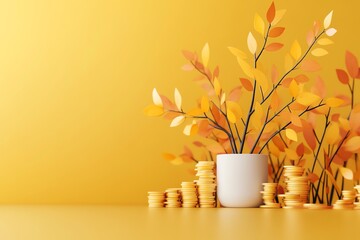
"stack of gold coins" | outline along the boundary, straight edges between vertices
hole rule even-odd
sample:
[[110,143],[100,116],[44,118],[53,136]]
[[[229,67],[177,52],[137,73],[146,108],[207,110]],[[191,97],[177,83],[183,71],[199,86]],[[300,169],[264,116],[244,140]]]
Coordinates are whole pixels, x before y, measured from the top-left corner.
[[215,163],[212,161],[199,161],[196,165],[196,169],[195,169],[197,172],[196,176],[200,177],[196,181],[198,189],[199,207],[204,208],[211,208],[216,207],[216,192],[215,169]]
[[306,203],[305,205],[304,203],[304,208],[315,210],[327,209],[331,209],[332,207],[325,204],[311,203]]
[[182,207],[185,208],[192,208],[196,207],[198,203],[198,199],[196,185],[194,182],[182,182],[181,185],[182,203]]
[[166,199],[165,204],[166,208],[177,208],[181,207],[181,198],[180,189],[178,188],[170,188],[165,191],[166,193]]
[[336,201],[334,205],[333,203],[333,209],[354,209],[355,205],[354,206],[354,202],[356,198],[356,191],[354,190],[343,190],[342,193],[342,199]]
[[303,176],[304,172],[304,168],[297,166],[284,166],[284,172],[286,188],[286,192],[282,196],[284,200],[284,208],[303,208],[304,203],[307,203],[308,199],[309,191],[310,187],[309,186],[309,180],[307,176]]
[[152,191],[153,192],[148,192],[148,204],[150,208],[160,208],[164,207],[165,195],[165,193],[164,192]]
[[353,188],[356,190],[356,196],[357,198],[355,202],[354,201],[355,208],[353,209],[360,210],[360,185],[357,185]]
[[262,208],[280,208],[280,204],[275,202],[275,199],[277,191],[277,183],[263,183],[264,189],[264,191],[261,191],[263,197],[264,205],[259,206]]

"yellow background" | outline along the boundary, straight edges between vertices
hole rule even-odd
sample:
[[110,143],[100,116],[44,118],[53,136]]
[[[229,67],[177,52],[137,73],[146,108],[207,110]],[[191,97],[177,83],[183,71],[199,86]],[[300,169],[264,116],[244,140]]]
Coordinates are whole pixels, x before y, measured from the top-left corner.
[[[186,49],[199,51],[206,41],[210,46],[210,66],[220,65],[220,78],[231,86],[235,84],[239,75],[239,68],[234,58],[227,50],[227,46],[234,46],[246,50],[246,37],[249,31],[253,31],[253,16],[257,12],[263,17],[271,2],[243,0],[221,1],[110,0],[93,1],[77,0],[51,1],[47,0],[19,1],[0,1],[0,203],[145,203],[147,191],[175,187],[182,181],[193,179],[188,172],[194,165],[173,166],[161,158],[161,153],[165,151],[179,153],[182,149],[183,144],[191,142],[181,134],[181,129],[168,129],[168,122],[158,119],[147,118],[143,114],[143,108],[151,102],[151,90],[156,86],[160,92],[171,95],[174,87],[178,87],[186,99],[184,105],[191,107],[199,91],[191,80],[194,75],[179,69],[186,62],[179,51]],[[359,31],[359,1],[312,0],[294,1],[277,0],[276,5],[279,10],[285,7],[288,11],[280,25],[285,26],[286,30],[280,41],[285,42],[285,48],[275,55],[275,61],[283,65],[281,56],[288,51],[293,40],[297,39],[305,48],[305,35],[315,19],[322,19],[334,8],[333,26],[339,30],[334,38],[335,44],[326,48],[331,54],[320,59],[325,71],[321,73],[332,93],[336,89],[347,90],[336,81],[335,68],[344,67],[344,53],[348,48],[360,58]]]

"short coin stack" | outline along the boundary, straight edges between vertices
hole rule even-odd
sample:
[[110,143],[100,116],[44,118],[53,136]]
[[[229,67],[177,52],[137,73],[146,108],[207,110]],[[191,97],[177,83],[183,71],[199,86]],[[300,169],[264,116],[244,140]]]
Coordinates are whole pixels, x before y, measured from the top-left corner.
[[304,208],[315,210],[327,209],[331,209],[332,207],[325,204],[315,203],[306,203],[305,205],[304,203]]
[[333,209],[354,209],[355,205],[354,204],[356,197],[356,191],[354,190],[343,190],[342,193],[342,199],[336,201],[334,205],[333,203]]
[[165,191],[166,193],[166,200],[165,202],[166,208],[177,208],[181,207],[181,198],[180,189],[178,188],[170,188]]
[[284,166],[284,174],[285,178],[286,190],[285,194],[283,195],[284,201],[285,206],[283,208],[287,209],[288,208],[303,208],[304,203],[308,202],[309,188],[309,180],[307,176],[303,176],[304,172],[304,168],[297,166]]
[[181,184],[182,202],[182,207],[185,208],[192,208],[196,207],[198,203],[198,199],[196,185],[194,182],[182,182]]
[[262,208],[280,208],[280,204],[275,202],[275,199],[277,191],[277,183],[263,183],[264,189],[264,191],[261,191],[263,197],[264,205],[259,206]]
[[356,193],[357,201],[354,202],[355,208],[353,209],[358,210],[360,210],[360,185],[357,185],[353,188],[355,189],[357,194]]
[[197,172],[196,176],[200,177],[196,181],[198,188],[199,207],[204,208],[211,208],[216,207],[216,196],[215,167],[215,163],[212,161],[199,161],[196,165],[196,169],[195,169]]
[[164,207],[165,195],[165,193],[163,192],[159,192],[151,191],[153,192],[148,192],[148,204],[150,208],[160,208]]

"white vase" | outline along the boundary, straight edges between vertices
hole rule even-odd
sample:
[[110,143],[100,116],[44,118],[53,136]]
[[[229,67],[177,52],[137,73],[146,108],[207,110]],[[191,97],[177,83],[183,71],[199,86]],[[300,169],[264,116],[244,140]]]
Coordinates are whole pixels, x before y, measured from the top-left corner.
[[226,207],[259,207],[262,203],[262,196],[260,192],[263,189],[262,184],[268,181],[268,159],[267,155],[259,154],[219,154],[217,157],[217,195],[221,206]]

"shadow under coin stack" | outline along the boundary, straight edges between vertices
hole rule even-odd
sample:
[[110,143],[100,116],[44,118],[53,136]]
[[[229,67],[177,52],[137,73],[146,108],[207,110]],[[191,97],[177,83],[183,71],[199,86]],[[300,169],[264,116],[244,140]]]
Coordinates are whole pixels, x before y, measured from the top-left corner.
[[342,199],[336,201],[334,205],[333,203],[333,209],[354,209],[355,205],[354,204],[356,197],[356,191],[354,190],[343,190],[342,193]]
[[196,169],[195,169],[197,172],[196,176],[200,177],[199,178],[196,182],[198,187],[199,205],[199,207],[204,208],[211,208],[216,207],[216,196],[215,167],[215,163],[212,161],[199,161],[196,165]]
[[151,208],[163,208],[164,206],[165,197],[165,193],[163,192],[156,192],[152,191],[154,192],[148,192],[148,206]]
[[275,199],[277,191],[277,183],[265,183],[261,184],[264,186],[264,191],[261,191],[263,197],[264,205],[259,206],[262,208],[280,208],[280,204],[275,202]]
[[182,203],[182,207],[185,208],[194,208],[196,207],[198,203],[198,199],[196,185],[194,182],[183,182],[181,183]]
[[166,200],[165,204],[166,208],[180,208],[181,206],[181,198],[180,189],[178,188],[170,188],[165,191],[166,193]]
[[309,180],[307,176],[303,176],[304,172],[304,168],[297,166],[284,166],[284,172],[286,188],[286,191],[284,195],[282,195],[285,207],[282,207],[286,209],[299,208],[303,208],[304,204],[308,202],[309,188]]
[[357,185],[353,188],[357,191],[356,192],[357,201],[354,202],[355,208],[353,209],[358,210],[360,210],[360,185]]

